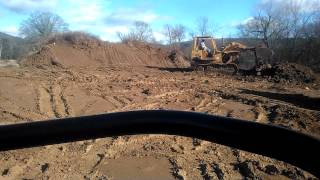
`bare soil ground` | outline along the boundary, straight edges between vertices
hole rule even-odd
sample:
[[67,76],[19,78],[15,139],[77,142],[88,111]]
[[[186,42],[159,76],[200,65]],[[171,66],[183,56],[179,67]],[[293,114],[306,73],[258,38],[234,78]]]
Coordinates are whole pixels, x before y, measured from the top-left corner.
[[[35,121],[56,118],[143,109],[170,109],[194,111],[244,119],[250,121],[278,125],[320,137],[320,109],[318,105],[320,101],[319,83],[315,82],[306,84],[285,83],[278,83],[260,78],[251,77],[250,80],[218,73],[194,72],[170,62],[155,63],[156,59],[146,64],[140,62],[131,67],[125,64],[107,64],[103,63],[92,67],[70,66],[66,67],[67,60],[73,56],[63,58],[60,54],[57,63],[41,66],[33,65],[38,62],[33,57],[33,64],[19,68],[15,67],[0,68],[0,124],[8,124]],[[276,160],[213,143],[187,137],[160,135],[139,135],[104,138],[100,139],[3,152],[0,153],[0,179],[276,179],[306,179],[315,177],[300,169]],[[80,61],[87,57],[88,51],[84,51],[86,57],[79,57]],[[75,48],[68,50],[79,51]],[[134,55],[136,59],[141,56]]]

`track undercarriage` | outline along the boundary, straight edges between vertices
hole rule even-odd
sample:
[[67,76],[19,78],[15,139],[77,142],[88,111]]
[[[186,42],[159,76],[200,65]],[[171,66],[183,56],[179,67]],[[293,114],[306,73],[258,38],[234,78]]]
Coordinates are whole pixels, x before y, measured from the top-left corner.
[[191,67],[193,70],[207,72],[221,72],[234,75],[235,74],[238,72],[238,66],[234,63],[215,63],[214,61],[210,60],[194,60],[196,59],[192,60]]

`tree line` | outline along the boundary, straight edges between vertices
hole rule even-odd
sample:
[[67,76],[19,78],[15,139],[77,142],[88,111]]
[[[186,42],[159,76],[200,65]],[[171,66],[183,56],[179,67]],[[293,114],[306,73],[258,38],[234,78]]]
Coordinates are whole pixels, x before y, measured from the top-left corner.
[[282,61],[297,62],[311,66],[316,65],[320,66],[320,10],[320,1],[295,1],[291,0],[285,1],[274,1],[270,0],[263,3],[258,6],[253,14],[253,17],[247,22],[238,26],[239,36],[249,39],[257,39],[261,41],[263,46],[273,49],[277,57],[277,61]]
[[[160,43],[164,43],[168,45],[173,46],[177,45],[185,40],[186,40],[188,33],[190,37],[191,37],[199,35],[200,36],[212,36],[214,31],[213,32],[213,27],[210,23],[208,17],[201,17],[196,20],[196,26],[194,30],[190,30],[185,26],[182,24],[165,24],[162,29],[161,33],[164,37],[165,38],[165,42],[161,42]],[[124,33],[118,32],[117,35],[121,42],[138,41],[142,42],[155,43],[159,43],[159,42],[157,42],[150,24],[140,21],[135,21],[132,28],[130,29],[128,33]]]

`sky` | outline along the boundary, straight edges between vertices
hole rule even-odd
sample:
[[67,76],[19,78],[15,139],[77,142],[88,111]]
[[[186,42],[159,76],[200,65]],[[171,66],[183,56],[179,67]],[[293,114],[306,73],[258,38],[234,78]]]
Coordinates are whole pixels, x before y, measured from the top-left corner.
[[[155,38],[159,41],[164,41],[163,28],[164,24],[182,24],[190,31],[196,28],[196,21],[201,17],[208,17],[210,25],[215,29],[214,37],[228,37],[236,35],[237,31],[236,26],[245,22],[252,17],[252,13],[257,4],[267,0],[200,0],[202,1],[188,0],[0,0],[0,32],[8,33],[12,35],[19,36],[19,27],[22,21],[28,18],[31,13],[37,11],[48,11],[57,14],[63,18],[65,22],[69,24],[69,29],[73,31],[87,31],[99,37],[104,40],[113,41],[118,41],[117,32],[125,33],[129,31],[134,21],[143,21],[149,23],[152,27]],[[307,1],[305,0],[296,0],[299,1]]]

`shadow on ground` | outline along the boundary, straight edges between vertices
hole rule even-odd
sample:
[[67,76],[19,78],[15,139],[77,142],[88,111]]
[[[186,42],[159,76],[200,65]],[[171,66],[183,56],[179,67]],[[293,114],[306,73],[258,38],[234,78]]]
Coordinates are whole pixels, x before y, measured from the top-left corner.
[[250,94],[264,97],[268,98],[282,101],[293,104],[296,106],[303,108],[320,111],[320,105],[319,107],[320,102],[320,98],[316,97],[312,97],[306,96],[302,94],[298,94],[278,93],[274,92],[258,91],[246,89],[241,89],[241,93],[246,94]]
[[176,72],[190,72],[193,70],[190,68],[182,68],[174,67],[176,68],[165,67],[161,67],[149,66],[145,66],[148,68],[161,70],[160,71]]

